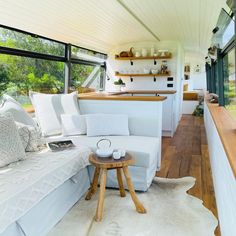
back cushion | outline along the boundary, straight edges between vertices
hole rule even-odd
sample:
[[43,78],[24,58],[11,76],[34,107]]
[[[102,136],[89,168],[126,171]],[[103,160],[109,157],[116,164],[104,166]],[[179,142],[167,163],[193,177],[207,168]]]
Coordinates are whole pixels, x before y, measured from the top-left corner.
[[40,93],[30,92],[30,96],[33,106],[34,104],[36,118],[40,125],[43,136],[49,136],[54,135],[61,134],[62,130],[61,125],[61,115],[64,114],[76,114],[76,115],[80,114],[78,105],[77,96],[77,92],[74,92],[70,94],[44,94]]
[[87,134],[87,136],[97,136],[116,135],[120,135],[125,136],[129,135],[128,119],[128,115],[110,114],[92,114],[86,116]]
[[36,127],[37,126],[35,122],[32,118],[21,106],[16,100],[11,97],[7,95],[3,95],[3,102],[1,106],[0,107],[0,114],[3,114],[8,112],[11,113],[15,121],[28,125]]
[[79,135],[86,134],[87,130],[86,125],[86,115],[75,115],[67,114],[63,114],[61,115],[62,125],[62,132],[63,136]]
[[0,167],[3,167],[11,163],[26,159],[26,157],[24,147],[20,139],[20,137],[12,115],[9,113],[4,114],[6,115],[0,115]]

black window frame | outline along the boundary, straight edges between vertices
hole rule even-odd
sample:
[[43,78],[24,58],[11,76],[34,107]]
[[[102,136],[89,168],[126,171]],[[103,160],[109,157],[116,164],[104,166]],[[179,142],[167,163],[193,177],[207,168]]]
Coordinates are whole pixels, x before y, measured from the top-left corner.
[[[90,65],[99,65],[103,68],[104,68],[106,74],[106,63],[105,61],[107,57],[107,54],[100,52],[81,47],[73,44],[67,43],[53,39],[43,36],[15,28],[0,24],[0,27],[6,29],[25,34],[34,37],[58,43],[64,45],[65,49],[65,52],[63,56],[58,56],[30,51],[21,49],[12,48],[1,46],[0,47],[0,54],[4,54],[9,55],[26,57],[30,58],[34,58],[53,61],[63,62],[65,63],[64,84],[64,93],[68,93],[68,88],[70,83],[71,71],[71,64],[73,63],[77,64]],[[104,56],[105,58],[104,63],[100,63],[95,61],[90,61],[73,58],[71,56],[72,53],[71,46],[84,49],[95,53],[96,54],[100,54]]]
[[[211,63],[210,64],[206,63],[205,67],[206,69],[207,89],[210,93],[215,93],[216,91],[216,82],[219,82],[218,83],[218,88],[219,102],[219,106],[225,106],[225,102],[224,87],[224,82],[223,63],[223,59],[236,45],[236,23],[234,19],[234,34],[227,44],[225,45],[223,49],[217,48],[217,56],[215,61],[211,59]],[[236,15],[234,11],[230,15],[232,19]],[[216,81],[215,74],[213,73],[217,73],[217,81]],[[235,51],[235,62],[236,60],[236,49]],[[236,70],[236,63],[235,65],[235,72]],[[235,78],[235,82],[236,84],[236,80]]]

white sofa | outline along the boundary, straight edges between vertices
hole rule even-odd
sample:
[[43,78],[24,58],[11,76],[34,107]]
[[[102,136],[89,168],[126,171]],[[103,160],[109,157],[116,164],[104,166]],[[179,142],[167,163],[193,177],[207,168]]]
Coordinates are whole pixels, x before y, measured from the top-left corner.
[[[155,137],[151,137],[137,136],[131,135],[133,136],[104,136],[111,141],[113,150],[119,148],[124,149],[128,152],[133,156],[135,160],[135,164],[129,168],[133,184],[136,190],[143,191],[147,191],[155,175],[158,166],[160,166],[159,151],[159,139]],[[48,142],[49,141],[72,139],[74,144],[79,147],[87,147],[94,151],[96,150],[96,145],[97,141],[101,139],[101,137],[88,137],[85,135],[81,135],[79,136],[73,136],[67,137],[57,136],[47,138]],[[107,186],[118,188],[116,173],[114,170],[108,172]],[[93,167],[89,166],[89,172],[90,180],[92,180],[93,174]]]
[[[2,168],[0,168],[0,236],[35,236],[46,235],[49,231],[65,214],[84,194],[89,187],[91,179],[93,175],[93,168],[88,165],[88,157],[90,152],[95,150],[97,141],[102,137],[88,137],[84,135],[69,137],[55,136],[47,138],[49,140],[55,140],[72,139],[77,147],[76,149],[59,153],[46,152],[38,153],[30,153],[28,158],[24,161]],[[113,148],[122,148],[132,154],[136,161],[134,166],[130,166],[130,173],[136,190],[146,191],[150,185],[157,169],[160,168],[161,144],[161,134],[162,106],[153,103],[148,112],[144,116],[144,113],[135,113],[130,108],[125,111],[117,109],[115,111],[121,113],[128,114],[130,118],[131,136],[107,136],[112,141]],[[107,186],[112,187],[117,187],[116,176],[114,172],[109,171]],[[8,109],[12,114],[15,110],[15,116],[19,117],[21,110],[16,107],[10,107],[4,110],[5,113]],[[80,107],[83,113],[91,113],[89,105],[81,103]],[[133,107],[146,107],[147,104],[135,104],[134,102]],[[139,126],[148,119],[149,122],[146,128]],[[109,112],[109,110],[103,111],[101,108],[101,112]],[[4,187],[7,191],[1,191]],[[152,137],[148,137],[149,132]],[[92,112],[96,112],[95,108]]]
[[26,160],[19,162],[10,164],[10,165],[0,169],[0,236],[25,236],[46,235],[49,231],[66,213],[84,194],[90,186],[89,176],[87,167],[88,165],[88,156],[91,151],[87,148],[83,147],[59,152],[44,151],[36,153],[28,153]]

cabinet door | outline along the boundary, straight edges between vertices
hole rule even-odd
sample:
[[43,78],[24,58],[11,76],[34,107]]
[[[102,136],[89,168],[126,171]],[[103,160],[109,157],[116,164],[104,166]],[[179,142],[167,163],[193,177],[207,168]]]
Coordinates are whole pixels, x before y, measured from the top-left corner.
[[162,125],[162,130],[165,131],[172,131],[173,127],[173,101],[174,95],[165,94],[162,96],[166,96],[167,98],[163,103],[163,108]]

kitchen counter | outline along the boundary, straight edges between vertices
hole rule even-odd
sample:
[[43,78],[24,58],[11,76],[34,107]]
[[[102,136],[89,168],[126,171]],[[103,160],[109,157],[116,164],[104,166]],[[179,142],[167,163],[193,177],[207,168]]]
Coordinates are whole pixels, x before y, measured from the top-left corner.
[[174,94],[177,92],[174,90],[128,90],[123,93],[132,94]]
[[[130,101],[163,101],[167,98],[164,96],[133,96],[131,95],[135,93],[126,91],[127,92],[116,92],[112,93],[104,92],[96,92],[81,94],[78,95],[80,100],[111,100]],[[137,94],[146,94],[143,90],[142,92],[138,92]],[[155,92],[151,94],[158,94]]]

